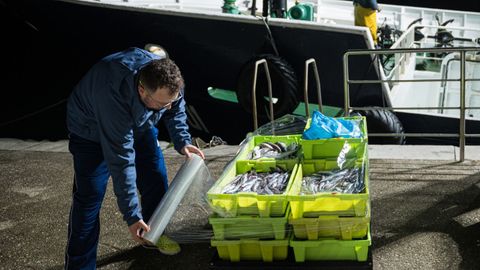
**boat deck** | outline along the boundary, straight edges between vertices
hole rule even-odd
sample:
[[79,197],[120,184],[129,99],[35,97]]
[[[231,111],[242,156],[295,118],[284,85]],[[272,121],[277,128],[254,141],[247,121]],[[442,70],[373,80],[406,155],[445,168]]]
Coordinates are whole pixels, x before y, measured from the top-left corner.
[[[459,151],[454,147],[442,146],[384,146],[372,145],[369,152],[372,202],[372,252],[374,269],[480,269],[480,174],[480,152],[478,147],[466,148],[467,161],[460,163],[455,161]],[[16,140],[0,139],[0,264],[2,269],[62,269],[67,235],[68,213],[70,205],[73,174],[71,156],[67,151],[67,142],[27,142]],[[208,269],[215,252],[208,242],[182,245],[182,253],[176,256],[165,256],[155,251],[139,247],[132,241],[117,209],[115,198],[110,183],[101,214],[102,225],[98,255],[98,266],[102,269]],[[207,157],[206,163],[214,177],[218,176],[224,166],[236,152],[237,146],[221,146],[205,150]],[[168,149],[164,151],[170,177],[183,162],[183,157]]]

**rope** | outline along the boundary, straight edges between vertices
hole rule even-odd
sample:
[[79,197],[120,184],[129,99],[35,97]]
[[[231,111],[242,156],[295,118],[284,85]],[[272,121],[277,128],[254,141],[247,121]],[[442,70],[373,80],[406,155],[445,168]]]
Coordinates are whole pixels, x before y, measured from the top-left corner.
[[271,31],[268,24],[267,19],[266,17],[262,17],[256,16],[257,18],[261,18],[267,30],[268,34],[269,40],[271,44],[276,56],[279,56],[279,53],[274,39]]
[[55,103],[40,109],[31,113],[29,113],[15,119],[0,123],[0,127],[2,127],[18,122],[36,115],[48,110],[61,104],[65,102],[67,99],[65,98]]

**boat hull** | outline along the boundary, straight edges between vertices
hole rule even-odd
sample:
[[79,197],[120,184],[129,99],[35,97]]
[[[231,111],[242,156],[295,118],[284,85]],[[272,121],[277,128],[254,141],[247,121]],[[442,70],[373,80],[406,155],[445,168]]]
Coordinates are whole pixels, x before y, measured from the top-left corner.
[[[404,126],[405,133],[434,133],[455,134],[459,134],[459,130],[460,123],[458,118],[438,115],[432,115],[404,112],[396,112],[396,114]],[[459,137],[428,137],[424,136],[422,137],[406,137],[406,144],[446,145],[444,144],[459,146]],[[480,120],[474,120],[470,119],[466,121],[466,134],[480,134]],[[466,138],[466,144],[472,144],[476,145],[480,144],[480,138]]]
[[[131,8],[113,8],[109,6],[77,4],[73,2],[20,0],[16,1],[6,1],[7,5],[1,20],[7,31],[8,40],[2,53],[10,69],[1,76],[1,83],[18,95],[14,102],[3,100],[1,106],[5,112],[1,116],[0,123],[9,123],[1,129],[0,137],[43,139],[55,139],[66,138],[67,132],[65,125],[65,102],[31,116],[27,115],[40,110],[66,99],[74,86],[94,63],[106,55],[132,46],[141,47],[148,43],[162,44],[181,69],[186,81],[186,100],[195,112],[195,123],[190,122],[192,134],[208,139],[215,134],[230,143],[239,143],[253,127],[252,116],[239,105],[214,99],[207,92],[209,86],[235,91],[240,71],[247,62],[257,55],[272,52],[265,25],[259,20],[237,16],[225,18],[201,16]],[[282,25],[278,23],[271,23],[270,28],[280,55],[293,67],[298,77],[299,85],[303,86],[304,61],[313,57],[317,62],[321,81],[323,102],[328,105],[343,107],[343,70],[342,61],[343,53],[350,49],[366,49],[367,45],[363,31],[356,33],[328,29],[319,30],[317,26]],[[353,87],[351,91],[353,104],[362,99],[367,99],[374,105],[380,106],[386,102],[382,97],[382,89],[378,84],[358,89]],[[374,79],[378,77],[371,59],[367,56],[352,60],[351,78]],[[312,89],[309,102],[316,102],[316,95]],[[298,91],[299,98],[303,99],[303,87]],[[260,124],[269,120],[261,118]],[[310,85],[315,85],[312,76]]]

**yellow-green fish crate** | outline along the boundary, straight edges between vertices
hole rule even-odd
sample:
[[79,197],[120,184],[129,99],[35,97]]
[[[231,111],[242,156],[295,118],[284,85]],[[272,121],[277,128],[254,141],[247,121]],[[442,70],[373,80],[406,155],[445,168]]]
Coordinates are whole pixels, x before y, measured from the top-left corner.
[[295,239],[293,235],[290,241],[290,245],[293,249],[295,260],[296,262],[315,261],[326,261],[333,260],[337,261],[341,260],[350,261],[357,261],[362,262],[367,260],[368,256],[368,250],[371,244],[371,240],[370,231],[368,231],[367,235],[364,239],[356,240],[340,240],[332,239],[308,240],[301,240]]
[[302,179],[304,175],[309,175],[315,172],[322,171],[330,171],[338,168],[336,159],[325,159],[321,160],[304,160],[298,167],[294,181],[288,193],[288,200],[290,204],[293,219],[318,217],[322,215],[349,216],[365,216],[367,212],[367,207],[369,204],[369,187],[368,164],[368,159],[362,160],[357,160],[355,164],[359,167],[363,167],[363,173],[365,188],[363,192],[357,194],[353,194],[332,192],[324,192],[313,194],[301,194]]
[[[348,143],[352,149],[349,153],[350,157],[354,156],[358,158],[362,157],[366,154],[368,143],[368,139],[366,121],[365,117],[358,116],[356,117],[350,117],[338,118],[340,119],[360,121],[360,127],[362,134],[362,138],[332,138],[312,140],[300,139],[300,144],[302,148],[303,154],[303,159],[312,159],[335,158],[337,157],[344,146],[345,143]],[[306,130],[310,127],[311,122],[311,118],[307,121]]]
[[[287,193],[292,185],[297,169],[297,160],[260,160],[256,161],[238,160],[234,166],[230,166],[220,177],[207,193],[207,198],[210,206],[215,213],[222,217],[234,217],[242,215],[257,215],[261,217],[275,217],[284,216],[288,206]],[[236,175],[245,173],[253,169],[259,172],[268,172],[272,168],[278,167],[290,172],[289,180],[285,192],[281,194],[261,195],[254,192],[242,192],[234,194],[226,194],[222,193],[223,188],[231,182],[232,182]]]
[[282,240],[286,238],[288,222],[288,217],[290,212],[287,208],[287,211],[283,217],[269,217],[247,216],[241,216],[230,218],[219,217],[216,213],[209,218],[209,222],[212,226],[214,234],[214,239],[219,240],[232,240],[249,238]]
[[303,218],[295,219],[290,216],[288,223],[292,225],[295,238],[300,239],[317,240],[320,238],[333,238],[343,240],[349,240],[363,238],[367,235],[368,229],[370,222],[370,207],[368,207],[366,216],[360,217],[356,217],[324,216],[320,216],[316,218]]
[[221,259],[233,262],[246,261],[259,261],[268,262],[285,260],[288,256],[289,242],[289,238],[282,240],[266,240],[252,239],[230,240],[211,240],[211,246],[217,248],[218,254]]

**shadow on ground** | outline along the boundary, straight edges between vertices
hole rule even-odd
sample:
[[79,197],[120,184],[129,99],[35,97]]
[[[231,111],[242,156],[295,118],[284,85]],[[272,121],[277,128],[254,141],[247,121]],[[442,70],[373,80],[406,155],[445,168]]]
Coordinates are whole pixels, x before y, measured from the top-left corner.
[[[378,259],[376,266],[387,269],[389,264],[395,265],[395,259],[412,261],[412,267],[419,269],[480,269],[480,194],[480,176],[478,164],[470,164],[460,163],[420,164],[416,161],[409,166],[399,167],[393,163],[384,162],[375,166],[381,165],[382,171],[389,173],[376,174],[374,168],[371,177],[375,180],[374,185],[382,185],[389,186],[392,191],[401,186],[398,192],[393,191],[391,196],[377,196],[381,198],[372,200],[372,206],[373,250]],[[382,256],[390,257],[383,260]]]

